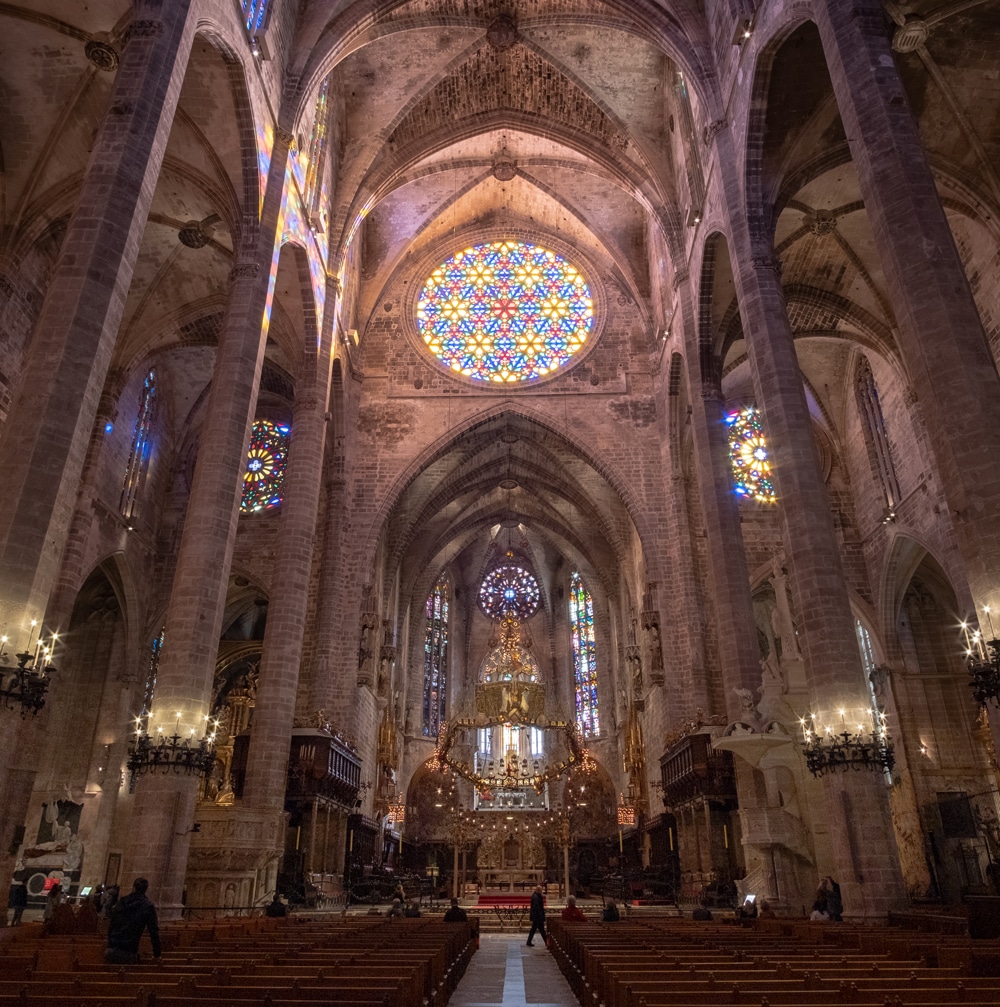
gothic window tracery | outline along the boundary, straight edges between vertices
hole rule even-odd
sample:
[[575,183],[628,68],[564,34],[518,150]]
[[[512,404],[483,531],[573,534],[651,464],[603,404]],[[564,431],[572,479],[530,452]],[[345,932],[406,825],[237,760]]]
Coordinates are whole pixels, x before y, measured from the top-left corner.
[[593,327],[594,309],[590,289],[580,272],[560,255],[538,246],[515,241],[500,241],[464,249],[439,266],[427,281],[420,296],[417,313],[418,330],[431,353],[451,371],[486,383],[514,383],[539,379],[566,365],[585,345]]
[[576,723],[584,737],[596,736],[600,733],[597,687],[597,664],[594,628],[593,600],[578,571],[571,575],[569,607],[574,665]]
[[322,175],[326,154],[329,124],[328,95],[331,75],[327,75],[321,83],[314,110],[314,116],[308,149],[305,184],[305,199],[311,216],[315,215],[320,208],[318,204],[322,190]]
[[269,5],[269,0],[241,0],[245,29],[252,37],[265,28]]
[[287,461],[290,427],[282,424],[276,424],[269,420],[261,419],[254,421],[247,457],[247,466],[244,478],[240,512],[252,513],[275,509],[281,504],[283,498],[282,491]]
[[512,564],[504,564],[491,571],[484,579],[480,587],[479,602],[484,613],[491,619],[500,619],[507,615],[513,615],[522,620],[527,619],[537,611],[540,601],[540,590],[537,580],[529,571],[518,565]]
[[727,429],[730,462],[734,476],[734,490],[738,495],[764,503],[776,502],[776,495],[770,476],[769,452],[762,424],[760,411],[753,405],[728,413],[725,418]]
[[870,461],[876,472],[884,498],[887,512],[892,514],[898,504],[900,493],[892,457],[878,389],[868,358],[862,356],[858,366],[855,383],[855,393]]
[[140,398],[139,409],[134,428],[132,446],[124,476],[120,504],[120,514],[128,521],[135,515],[138,496],[147,474],[151,451],[151,437],[156,397],[156,383],[155,372],[152,368],[145,378]]
[[446,579],[442,577],[435,585],[427,599],[425,607],[424,678],[423,701],[423,735],[436,738],[447,711],[449,586]]

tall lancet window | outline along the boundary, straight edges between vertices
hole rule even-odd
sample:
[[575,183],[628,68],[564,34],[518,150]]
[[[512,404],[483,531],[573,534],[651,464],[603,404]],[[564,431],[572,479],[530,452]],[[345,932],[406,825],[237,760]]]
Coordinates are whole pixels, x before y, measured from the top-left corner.
[[569,607],[574,663],[576,723],[584,738],[599,735],[599,712],[597,690],[597,666],[592,597],[584,585],[579,572],[571,574]]
[[269,4],[269,0],[241,0],[245,26],[248,33],[253,37],[265,27]]
[[870,364],[866,357],[862,356],[858,366],[855,384],[856,398],[870,460],[877,474],[884,497],[887,515],[893,515],[900,499],[900,493],[892,457],[878,390]]
[[156,391],[155,372],[150,370],[145,379],[140,397],[139,408],[134,428],[131,453],[125,471],[120,502],[120,513],[124,519],[129,520],[135,515],[138,496],[146,477],[150,458],[151,438]]
[[423,735],[436,738],[440,727],[446,716],[447,690],[449,588],[446,580],[442,575],[425,602],[426,622],[424,653]]
[[329,74],[320,85],[314,111],[314,117],[307,155],[305,186],[305,198],[311,222],[316,226],[319,222],[320,198],[322,191],[322,175],[327,146],[329,119],[328,95],[330,80]]

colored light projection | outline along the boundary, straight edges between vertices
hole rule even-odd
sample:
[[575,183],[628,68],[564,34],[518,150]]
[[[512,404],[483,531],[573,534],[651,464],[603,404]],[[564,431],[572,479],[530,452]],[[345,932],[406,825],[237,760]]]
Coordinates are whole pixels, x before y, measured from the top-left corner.
[[241,511],[245,513],[255,513],[277,508],[283,500],[281,491],[286,469],[290,429],[287,425],[275,424],[268,420],[256,420],[253,425],[241,502]]
[[246,29],[252,36],[263,28],[265,22],[269,0],[241,0]]
[[531,573],[519,566],[508,564],[495,568],[484,579],[480,587],[479,602],[484,613],[491,619],[499,619],[506,615],[511,614],[522,620],[527,619],[538,610],[540,599],[540,589],[537,581]]
[[458,253],[435,270],[421,292],[417,313],[418,328],[428,348],[448,369],[481,382],[514,383],[542,378],[560,368],[582,349],[593,327],[594,315],[591,291],[579,271],[559,255],[538,246],[512,241],[504,241],[472,247]]
[[441,579],[426,600],[425,654],[423,704],[423,735],[436,738],[446,715],[447,691],[447,657],[449,602],[448,581]]
[[579,572],[571,574],[569,607],[574,665],[576,720],[578,728],[585,738],[599,734],[599,712],[597,690],[597,665],[593,607],[592,597],[585,587]]
[[729,413],[725,418],[728,430],[730,460],[734,475],[735,491],[738,495],[765,503],[776,502],[776,495],[770,476],[769,454],[761,422],[759,410],[751,406]]

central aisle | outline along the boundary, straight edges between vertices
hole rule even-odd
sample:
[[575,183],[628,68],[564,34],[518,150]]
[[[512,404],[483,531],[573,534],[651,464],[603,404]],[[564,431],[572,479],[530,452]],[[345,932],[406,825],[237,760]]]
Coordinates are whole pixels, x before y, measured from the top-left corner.
[[537,937],[533,948],[525,946],[526,935],[485,933],[481,935],[480,948],[473,957],[462,979],[448,1002],[448,1007],[572,1007],[578,1007],[578,1002],[551,956]]

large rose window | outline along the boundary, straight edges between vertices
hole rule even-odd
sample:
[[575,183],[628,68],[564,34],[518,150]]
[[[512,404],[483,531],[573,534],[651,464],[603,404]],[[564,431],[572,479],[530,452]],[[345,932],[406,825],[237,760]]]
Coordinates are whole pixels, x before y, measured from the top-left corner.
[[501,241],[461,250],[435,270],[422,289],[417,311],[418,328],[429,351],[452,371],[481,382],[510,383],[530,381],[552,374],[583,349],[593,328],[594,314],[590,289],[579,271],[562,257],[539,246],[513,241]]

